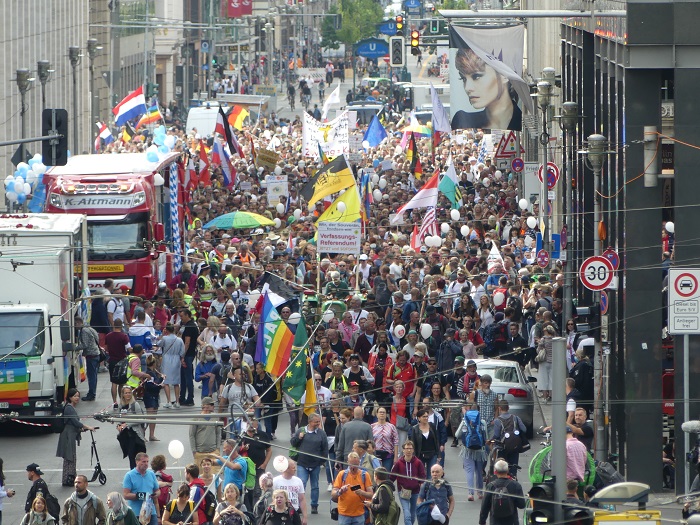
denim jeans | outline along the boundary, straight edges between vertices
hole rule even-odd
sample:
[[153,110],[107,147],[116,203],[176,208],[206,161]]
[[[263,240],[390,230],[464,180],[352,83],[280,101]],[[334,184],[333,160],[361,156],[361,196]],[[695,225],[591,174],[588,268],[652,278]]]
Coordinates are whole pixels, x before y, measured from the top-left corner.
[[484,485],[483,480],[484,461],[476,461],[470,458],[465,457],[463,461],[463,467],[465,471],[468,492],[470,496],[473,496],[476,488],[477,493],[482,490]]
[[88,384],[88,390],[87,397],[95,399],[96,395],[96,391],[98,375],[99,361],[99,356],[86,356],[86,372]]
[[338,521],[339,525],[365,525],[365,515],[363,514],[359,516],[345,516],[340,513]]
[[181,385],[180,396],[179,400],[180,404],[189,403],[194,403],[194,368],[193,370],[194,357],[185,356],[184,359],[187,367],[181,367],[180,373]]
[[325,467],[327,480],[330,485],[334,482],[336,472],[334,468],[336,456],[335,451],[333,446],[329,452],[329,461],[327,462]]
[[424,468],[425,466],[426,475],[426,479],[430,479],[431,478],[431,474],[430,474],[432,466],[436,465],[438,462],[439,454],[436,454],[427,460],[423,460]]
[[382,460],[381,461],[382,465],[387,471],[391,472],[394,462],[394,458],[393,454]]
[[310,469],[299,465],[297,468],[297,477],[299,477],[306,489],[307,480],[310,480],[311,490],[311,507],[318,507],[319,493],[319,485],[320,465]]
[[417,493],[412,495],[410,499],[404,499],[399,497],[398,500],[401,504],[404,521],[404,525],[411,525],[415,522],[416,518],[416,511],[418,495]]

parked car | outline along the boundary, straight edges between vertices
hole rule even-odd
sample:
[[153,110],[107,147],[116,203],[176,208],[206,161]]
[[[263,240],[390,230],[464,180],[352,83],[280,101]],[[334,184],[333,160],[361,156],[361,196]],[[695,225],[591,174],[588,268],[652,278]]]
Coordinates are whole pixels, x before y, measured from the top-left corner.
[[499,399],[505,399],[509,405],[509,411],[519,417],[527,427],[527,438],[533,438],[534,412],[536,390],[532,385],[535,379],[524,376],[518,363],[514,361],[495,359],[475,359],[478,375],[489,374],[493,379],[491,389],[497,394]]

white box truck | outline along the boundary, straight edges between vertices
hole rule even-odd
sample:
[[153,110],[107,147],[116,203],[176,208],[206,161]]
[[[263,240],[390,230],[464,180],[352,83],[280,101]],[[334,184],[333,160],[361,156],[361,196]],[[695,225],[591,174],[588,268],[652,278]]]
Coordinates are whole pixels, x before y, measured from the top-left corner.
[[80,382],[80,355],[75,349],[73,319],[82,304],[74,300],[81,288],[74,276],[75,254],[80,252],[86,220],[85,215],[71,214],[1,214],[0,219],[0,329],[0,414],[17,413],[21,418],[40,423],[50,424],[69,387]]

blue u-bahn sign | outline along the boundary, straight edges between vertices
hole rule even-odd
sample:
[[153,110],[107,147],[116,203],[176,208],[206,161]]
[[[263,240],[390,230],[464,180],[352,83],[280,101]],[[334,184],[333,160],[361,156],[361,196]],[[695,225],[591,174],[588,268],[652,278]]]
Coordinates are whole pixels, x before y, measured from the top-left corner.
[[360,41],[355,44],[355,53],[356,55],[371,59],[385,57],[389,52],[388,43],[383,40],[376,38],[369,38],[364,40]]

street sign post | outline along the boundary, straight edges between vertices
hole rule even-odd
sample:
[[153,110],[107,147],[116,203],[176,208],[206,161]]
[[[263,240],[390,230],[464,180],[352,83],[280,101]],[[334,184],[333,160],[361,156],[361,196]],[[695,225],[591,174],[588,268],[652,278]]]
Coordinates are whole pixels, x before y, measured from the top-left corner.
[[537,254],[537,263],[541,268],[545,268],[548,267],[550,259],[550,255],[549,254],[546,250],[542,249]]
[[668,309],[669,321],[668,325],[669,331],[672,335],[689,334],[700,334],[700,269],[696,268],[683,269],[679,268],[670,268],[669,273],[668,300],[669,302]]
[[619,256],[616,251],[611,248],[607,248],[603,253],[602,256],[607,258],[610,261],[616,271],[618,269],[620,264],[620,260]]
[[[547,162],[547,186],[548,190],[552,190],[556,185],[560,177],[560,172],[559,168],[556,164],[552,162]],[[543,182],[544,170],[543,166],[541,164],[537,173],[540,182]]]
[[524,170],[525,164],[522,158],[519,157],[515,157],[511,162],[511,167],[514,172],[519,173],[520,173]]
[[593,256],[586,259],[581,266],[579,273],[582,284],[591,291],[601,291],[608,287],[612,282],[614,275],[614,269],[612,264],[607,258],[600,256]]

